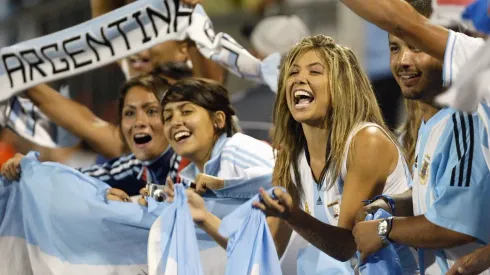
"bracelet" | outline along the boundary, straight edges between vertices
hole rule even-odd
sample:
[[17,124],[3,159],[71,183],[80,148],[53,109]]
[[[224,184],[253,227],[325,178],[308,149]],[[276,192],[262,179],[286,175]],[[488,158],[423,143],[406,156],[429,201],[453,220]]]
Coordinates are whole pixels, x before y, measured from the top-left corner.
[[363,201],[364,202],[368,204],[370,204],[379,199],[383,199],[389,206],[393,216],[395,216],[395,202],[392,197],[391,197],[387,195],[378,195],[373,198],[374,199]]

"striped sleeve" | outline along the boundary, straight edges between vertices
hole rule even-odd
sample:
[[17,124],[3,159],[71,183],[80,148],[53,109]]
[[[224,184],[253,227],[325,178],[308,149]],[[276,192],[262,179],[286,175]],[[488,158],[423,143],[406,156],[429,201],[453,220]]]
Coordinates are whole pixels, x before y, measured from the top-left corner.
[[101,165],[93,165],[89,167],[79,169],[82,173],[100,180],[106,183],[112,187],[120,189],[126,192],[130,196],[139,194],[139,191],[142,186],[134,183],[139,181],[138,176],[142,168],[142,162],[135,158],[133,154],[114,159]]
[[458,75],[461,69],[479,48],[481,46],[484,44],[484,40],[480,38],[474,38],[461,33],[458,33],[450,30],[447,43],[444,57],[443,72],[443,85],[447,87],[451,86]]
[[225,179],[225,188],[216,194],[219,196],[248,198],[256,194],[260,187],[269,188],[273,185],[271,178],[274,165],[274,158],[273,151],[270,145],[266,143],[241,134],[236,134],[233,141],[227,144],[221,153],[221,170],[218,176]]
[[431,176],[433,183],[432,198],[433,202],[425,215],[428,220],[435,224],[473,237],[485,243],[490,241],[490,222],[487,212],[490,207],[490,174],[485,159],[481,139],[480,130],[482,126],[481,120],[478,114],[454,113],[449,121],[433,156]]

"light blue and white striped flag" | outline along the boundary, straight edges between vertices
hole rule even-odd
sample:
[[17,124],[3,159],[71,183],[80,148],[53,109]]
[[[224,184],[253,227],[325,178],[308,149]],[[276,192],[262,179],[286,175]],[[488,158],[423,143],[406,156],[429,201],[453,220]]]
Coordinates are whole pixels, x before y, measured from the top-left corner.
[[[228,262],[226,270],[226,275],[282,275],[280,264],[275,245],[267,223],[265,214],[259,209],[253,208],[252,203],[259,200],[261,196],[257,195],[251,199],[223,219],[219,232],[224,237],[228,238],[227,252],[228,256]],[[273,190],[280,187],[276,187],[269,190],[268,193],[273,197]]]
[[157,217],[148,213],[147,209],[136,204],[106,201],[105,197],[108,186],[99,180],[86,176],[75,170],[55,163],[40,163],[35,153],[30,153],[21,162],[21,177],[19,181],[10,182],[0,178],[0,274],[33,274],[76,275],[80,274],[101,275],[117,274],[130,275],[148,275],[147,256],[147,245],[149,229]]
[[185,187],[181,184],[175,184],[175,200],[165,208],[152,227],[149,240],[148,255],[149,275],[165,274],[166,275],[202,275],[203,273],[200,261],[200,256],[196,233],[185,193]]
[[7,101],[0,103],[0,127],[4,127],[8,128],[20,136],[38,145],[52,148],[57,147],[54,136],[55,136],[55,130],[47,117],[28,99],[15,96]]
[[[417,262],[415,258],[415,253],[409,246],[391,243],[367,258],[366,262],[359,266],[359,274],[364,275],[411,275],[420,274]],[[387,218],[392,215],[382,209],[380,209],[374,214],[368,214],[365,220],[373,220]]]

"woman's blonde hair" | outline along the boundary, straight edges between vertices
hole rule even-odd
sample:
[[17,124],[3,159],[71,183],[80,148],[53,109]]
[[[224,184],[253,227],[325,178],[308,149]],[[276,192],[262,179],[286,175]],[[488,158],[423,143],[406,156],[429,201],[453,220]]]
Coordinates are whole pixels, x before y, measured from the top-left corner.
[[[325,68],[327,81],[326,88],[330,99],[325,121],[329,131],[326,155],[326,171],[332,175],[340,175],[348,135],[357,124],[363,122],[372,122],[382,126],[388,134],[390,132],[386,127],[369,81],[362,69],[355,55],[349,48],[336,44],[332,38],[322,35],[317,35],[305,38],[293,47],[283,59],[281,64],[278,87],[278,93],[274,107],[273,118],[275,129],[273,136],[273,146],[278,149],[273,178],[275,184],[285,187],[292,195],[295,201],[299,202],[304,193],[301,182],[299,170],[299,157],[303,149],[306,149],[306,140],[302,129],[302,125],[293,118],[286,101],[287,79],[292,66],[304,53],[314,50],[322,61]],[[337,177],[330,176],[326,187],[329,188],[334,184]],[[291,177],[290,168],[294,173],[295,186]]]

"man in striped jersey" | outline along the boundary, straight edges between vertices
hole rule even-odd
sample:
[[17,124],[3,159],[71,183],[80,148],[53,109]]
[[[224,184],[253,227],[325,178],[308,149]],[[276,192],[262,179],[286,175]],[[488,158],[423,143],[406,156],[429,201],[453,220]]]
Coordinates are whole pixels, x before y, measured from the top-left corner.
[[[421,127],[418,135],[415,164],[413,168],[413,187],[411,191],[394,198],[385,197],[366,207],[367,212],[380,205],[398,216],[413,216],[358,223],[353,231],[359,250],[364,258],[383,247],[383,243],[394,242],[418,248],[421,273],[438,274],[447,272],[457,259],[490,241],[490,216],[487,212],[490,207],[490,183],[488,129],[488,117],[490,109],[487,105],[481,105],[477,112],[471,114],[458,112],[454,109],[438,107],[434,102],[435,97],[444,91],[444,86],[450,85],[462,66],[483,41],[430,24],[427,18],[431,13],[431,3],[427,0],[390,1],[382,0],[363,1],[355,0],[341,0],[353,11],[391,33],[389,38],[392,73],[400,86],[405,98],[416,100],[423,114]],[[374,4],[377,8],[371,9]]]

